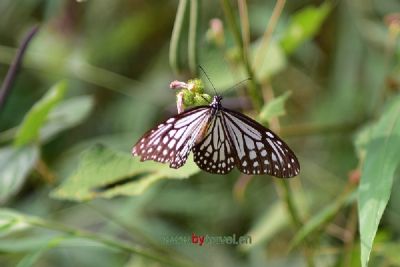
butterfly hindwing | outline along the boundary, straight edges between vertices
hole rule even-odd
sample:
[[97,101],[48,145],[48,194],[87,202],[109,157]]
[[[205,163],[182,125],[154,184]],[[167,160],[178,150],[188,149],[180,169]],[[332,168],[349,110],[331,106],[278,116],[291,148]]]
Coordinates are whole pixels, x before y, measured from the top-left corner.
[[238,112],[223,108],[222,112],[225,125],[231,142],[236,155],[236,165],[241,172],[248,174],[264,174],[273,175],[277,177],[286,178],[295,176],[299,173],[300,167],[299,163],[296,157],[289,147],[275,134],[271,131],[252,119]]
[[141,156],[141,161],[148,160],[152,160],[163,163],[169,162],[171,168],[179,168],[185,163],[189,154],[199,137],[204,126],[208,121],[211,111],[209,106],[201,106],[186,111],[168,119],[143,135],[143,136],[132,149],[132,156]]
[[220,113],[217,113],[214,118],[210,123],[208,130],[200,143],[193,147],[194,160],[199,167],[204,170],[213,173],[221,174],[225,174],[231,171],[235,165],[234,151],[232,150],[232,146],[229,140],[224,126],[222,117]]
[[191,150],[194,154],[194,160],[200,168],[211,173],[225,174],[231,171],[235,165],[242,172],[246,174],[267,174],[282,178],[297,176],[300,170],[300,165],[293,151],[277,135],[254,120],[238,112],[223,108],[220,102],[222,98],[216,95],[209,106],[202,106],[194,108],[170,118],[145,134],[132,149],[132,155],[141,157],[141,160],[152,160],[163,163],[169,162],[171,168],[179,168],[185,163]]

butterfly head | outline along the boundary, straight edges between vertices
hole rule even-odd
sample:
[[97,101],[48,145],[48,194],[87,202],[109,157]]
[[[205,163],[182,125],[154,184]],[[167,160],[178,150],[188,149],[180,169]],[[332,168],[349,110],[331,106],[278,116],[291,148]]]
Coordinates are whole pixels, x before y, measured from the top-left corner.
[[218,95],[217,95],[213,97],[213,100],[210,106],[215,109],[220,109],[221,105],[222,96]]

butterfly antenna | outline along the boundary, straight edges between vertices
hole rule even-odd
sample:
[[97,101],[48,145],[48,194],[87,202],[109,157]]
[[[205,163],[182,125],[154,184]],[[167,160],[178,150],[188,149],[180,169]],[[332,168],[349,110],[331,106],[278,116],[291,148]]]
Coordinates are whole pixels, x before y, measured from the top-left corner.
[[243,83],[249,80],[251,80],[251,78],[247,78],[237,83],[228,89],[232,89],[237,87]]
[[218,95],[218,94],[214,85],[209,77],[201,65],[199,65],[200,70],[204,73],[206,77],[212,86],[214,90],[216,95]]

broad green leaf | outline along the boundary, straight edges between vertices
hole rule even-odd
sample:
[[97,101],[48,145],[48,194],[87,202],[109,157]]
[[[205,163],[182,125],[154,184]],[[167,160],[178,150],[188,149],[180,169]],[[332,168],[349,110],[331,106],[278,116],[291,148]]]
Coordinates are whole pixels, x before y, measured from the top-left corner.
[[373,132],[374,127],[373,123],[372,125],[368,125],[364,127],[362,127],[362,129],[358,131],[355,138],[354,143],[356,149],[357,155],[359,158],[359,159],[363,160],[365,157],[366,150],[370,140],[371,140]]
[[71,98],[63,101],[58,104],[50,113],[47,120],[41,129],[40,138],[41,142],[46,142],[59,133],[65,130],[73,127],[78,125],[87,118],[93,108],[94,104],[93,97],[89,96],[81,96],[79,97]]
[[50,112],[62,99],[66,90],[66,82],[60,82],[55,85],[47,92],[43,98],[36,103],[26,115],[16,135],[15,141],[15,145],[19,146],[24,145],[30,143],[39,139],[40,130],[47,119]]
[[347,195],[344,197],[339,198],[319,212],[306,222],[297,232],[290,245],[291,248],[296,246],[311,234],[319,230],[328,223],[329,223],[332,218],[336,215],[343,206],[348,204],[352,202],[356,199],[356,194],[352,193]]
[[266,123],[270,121],[271,118],[281,116],[285,114],[285,106],[284,108],[285,103],[291,94],[291,93],[292,92],[288,91],[282,95],[276,98],[269,102],[269,103],[265,104],[260,113],[260,120]]
[[133,157],[128,153],[117,152],[101,145],[96,145],[83,153],[81,161],[75,173],[64,181],[59,187],[52,192],[52,196],[56,198],[80,201],[92,199],[98,197],[110,198],[119,195],[127,195],[131,196],[140,194],[145,190],[153,183],[161,179],[168,178],[186,178],[200,171],[190,158],[185,165],[178,169],[169,168],[168,164],[162,164],[151,161],[140,162],[139,157]]
[[392,187],[394,173],[400,162],[399,152],[400,150],[400,97],[397,97],[387,108],[378,122],[373,127],[370,140],[366,148],[366,155],[362,170],[362,175],[359,190],[358,200],[359,212],[359,225],[361,244],[361,262],[362,266],[367,266],[373,243],[382,215],[389,199]]
[[[62,101],[49,113],[46,121],[42,127],[40,131],[40,139],[41,143],[45,143],[52,139],[56,135],[61,132],[65,130],[76,126],[83,122],[89,115],[93,108],[94,104],[94,100],[92,96],[79,96]],[[18,127],[15,127],[0,133],[0,143],[4,142],[5,143],[13,140],[15,136],[18,131]]]
[[[359,220],[361,244],[361,258],[362,266],[367,266],[373,243],[380,221],[390,196],[393,180],[394,173],[400,162],[399,152],[400,142],[400,136],[392,136],[385,138],[379,138],[375,139],[368,145],[366,158],[362,170],[361,184],[359,190]],[[400,125],[399,120],[398,125]]]
[[331,10],[331,4],[327,1],[318,7],[309,6],[304,8],[300,10],[293,16],[289,25],[285,32],[283,34],[281,41],[281,45],[284,51],[288,54],[292,53],[295,49],[299,47],[302,43],[316,35],[320,28],[323,22]]
[[0,149],[0,203],[4,203],[6,201],[17,192],[19,191],[25,180],[25,179],[32,169],[38,159],[39,155],[39,151],[38,147],[34,146],[14,147],[10,146],[8,147],[4,147]]

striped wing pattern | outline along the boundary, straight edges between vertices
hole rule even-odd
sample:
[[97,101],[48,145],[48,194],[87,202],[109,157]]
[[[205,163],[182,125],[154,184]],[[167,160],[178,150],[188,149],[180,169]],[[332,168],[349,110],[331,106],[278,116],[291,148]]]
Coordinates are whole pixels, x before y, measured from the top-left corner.
[[244,174],[267,174],[282,178],[297,176],[300,170],[300,165],[295,155],[285,142],[280,139],[277,135],[254,120],[238,112],[224,108],[220,104],[221,98],[215,97],[213,103],[209,106],[202,106],[194,108],[170,118],[145,134],[137,143],[132,150],[132,155],[141,157],[141,161],[152,160],[163,163],[169,162],[171,168],[179,168],[185,163],[191,150],[194,154],[194,160],[200,168],[208,172],[218,174],[225,174],[229,172],[236,166]]
[[185,163],[192,148],[201,137],[202,131],[206,125],[210,117],[211,111],[209,106],[200,106],[187,111],[170,118],[157,126],[157,127],[147,132],[137,143],[132,150],[132,156],[141,156],[141,161],[148,160],[152,160],[163,163],[169,162],[171,168],[179,168]]
[[204,170],[213,173],[221,174],[225,174],[231,171],[235,165],[236,160],[235,159],[234,150],[232,150],[232,145],[229,139],[224,126],[223,122],[222,113],[217,113],[214,118],[210,124],[209,129],[203,139],[200,143],[193,147],[194,160],[199,167]]
[[272,175],[277,177],[286,178],[292,177],[298,175],[300,168],[299,162],[291,149],[274,133],[252,119],[238,112],[226,109],[225,108],[222,112],[229,139],[233,145],[236,157],[236,165],[239,170],[246,174],[265,174]]

